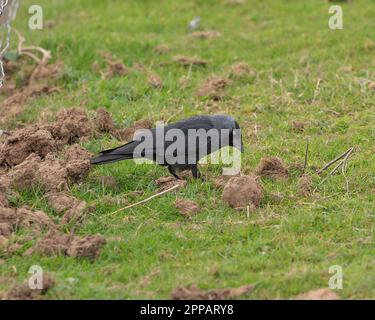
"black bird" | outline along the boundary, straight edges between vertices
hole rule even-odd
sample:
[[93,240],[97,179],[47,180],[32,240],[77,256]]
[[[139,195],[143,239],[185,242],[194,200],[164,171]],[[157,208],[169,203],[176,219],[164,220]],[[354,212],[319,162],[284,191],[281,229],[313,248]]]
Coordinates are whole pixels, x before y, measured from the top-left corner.
[[[231,146],[236,148],[243,152],[242,141],[242,137],[239,124],[230,116],[226,115],[215,115],[211,116],[196,116],[173,123],[163,127],[158,127],[164,129],[161,137],[158,128],[148,129],[151,146],[141,147],[141,143],[145,143],[146,136],[141,139],[137,139],[119,147],[113,149],[102,151],[96,156],[91,159],[91,164],[103,164],[123,160],[145,158],[152,160],[160,165],[167,166],[170,173],[179,180],[180,178],[176,173],[186,170],[191,170],[193,177],[197,179],[200,175],[197,164],[200,159],[226,146]],[[200,139],[190,133],[199,132],[203,133],[203,141],[197,141]],[[218,139],[208,133],[214,133],[218,133]],[[168,152],[168,147],[175,150],[170,155]],[[174,135],[177,131],[181,133],[179,137]],[[178,140],[182,135],[185,141]],[[164,144],[160,146],[160,141]],[[137,147],[143,151],[137,150]],[[175,138],[171,140],[171,136]],[[207,133],[205,137],[204,133]]]

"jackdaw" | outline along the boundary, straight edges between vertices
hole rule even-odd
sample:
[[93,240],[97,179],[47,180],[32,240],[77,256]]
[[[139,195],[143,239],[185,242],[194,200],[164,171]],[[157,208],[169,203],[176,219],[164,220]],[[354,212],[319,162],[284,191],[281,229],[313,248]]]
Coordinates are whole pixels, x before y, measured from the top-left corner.
[[91,159],[91,164],[103,164],[122,160],[146,158],[164,166],[167,166],[170,173],[179,180],[178,173],[185,170],[191,170],[193,178],[198,178],[200,175],[197,165],[198,161],[204,157],[226,146],[232,146],[243,152],[241,129],[239,125],[231,116],[225,115],[204,116],[196,116],[186,119],[164,126],[157,127],[149,130],[143,129],[135,134],[132,141],[124,145],[113,149],[102,151],[96,156]]

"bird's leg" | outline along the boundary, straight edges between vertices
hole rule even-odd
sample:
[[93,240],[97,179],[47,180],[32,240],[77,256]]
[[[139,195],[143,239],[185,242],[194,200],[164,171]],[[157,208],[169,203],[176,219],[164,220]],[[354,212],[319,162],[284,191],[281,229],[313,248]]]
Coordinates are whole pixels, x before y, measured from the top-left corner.
[[168,168],[168,170],[176,179],[181,180],[181,179],[176,173],[173,167],[174,166],[169,165]]
[[193,178],[195,178],[196,179],[201,177],[201,175],[198,169],[198,167],[199,166],[195,165],[191,167],[191,170]]

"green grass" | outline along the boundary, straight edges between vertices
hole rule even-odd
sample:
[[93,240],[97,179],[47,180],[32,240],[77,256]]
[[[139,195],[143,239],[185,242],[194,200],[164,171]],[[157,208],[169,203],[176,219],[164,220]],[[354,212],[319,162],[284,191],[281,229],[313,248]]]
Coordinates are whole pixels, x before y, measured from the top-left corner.
[[[262,181],[266,195],[259,209],[248,218],[245,213],[230,209],[221,199],[221,193],[208,182],[194,181],[176,194],[170,193],[124,212],[110,216],[106,214],[120,208],[109,199],[132,203],[154,194],[157,188],[152,181],[167,173],[164,168],[125,162],[94,168],[87,179],[72,188],[72,194],[94,206],[94,212],[76,232],[82,235],[100,233],[109,240],[100,257],[93,262],[65,257],[21,256],[31,242],[11,257],[3,256],[0,273],[21,282],[28,278],[27,269],[34,264],[40,265],[56,279],[57,285],[47,294],[47,298],[97,299],[168,298],[174,287],[196,282],[200,288],[235,287],[249,282],[257,285],[254,291],[242,298],[259,299],[292,298],[299,293],[327,286],[330,275],[327,271],[331,265],[341,265],[344,272],[344,288],[338,292],[342,298],[375,298],[374,236],[375,190],[375,91],[359,86],[359,78],[375,80],[375,7],[371,0],[344,2],[344,30],[331,31],[328,27],[330,3],[323,1],[246,1],[244,5],[232,6],[224,1],[138,1],[40,0],[46,20],[54,20],[55,28],[38,31],[27,30],[27,7],[34,2],[24,0],[14,25],[25,35],[27,44],[36,44],[51,50],[54,60],[63,60],[65,67],[63,77],[58,81],[64,92],[31,100],[17,120],[26,123],[36,121],[40,112],[47,110],[55,112],[62,108],[81,105],[91,111],[103,106],[112,113],[119,126],[141,119],[166,120],[173,114],[177,120],[191,115],[224,112],[233,115],[245,131],[242,172],[251,173],[263,156],[280,156],[286,164],[303,163],[306,140],[310,141],[309,166],[320,167],[353,145],[356,150],[348,168],[349,192],[345,191],[345,178],[341,175],[331,176],[311,198],[298,195],[298,174],[294,172],[286,182]],[[243,60],[258,72],[256,78],[236,81],[228,88],[226,99],[214,104],[193,95],[197,87],[210,74],[226,75],[231,64]],[[164,80],[163,90],[148,89],[145,75],[140,72],[105,80],[90,70],[95,59],[102,63],[99,53],[108,50],[128,66],[141,63],[158,73]],[[195,56],[211,61],[206,68],[194,67],[190,73],[190,86],[182,91],[178,80],[189,71],[175,64],[160,65],[178,54]],[[186,24],[197,15],[202,17],[202,29],[222,31],[222,37],[209,40],[190,40]],[[176,197],[191,199],[199,203],[204,210],[189,221],[182,218],[173,204]],[[28,191],[15,200],[16,204],[33,204],[57,217],[38,191]],[[92,152],[117,144],[115,139],[108,137],[84,144]],[[114,176],[120,185],[118,190],[102,187],[94,178],[100,175]],[[306,131],[298,134],[290,128],[293,119],[308,123]],[[154,47],[166,43],[172,50],[162,55],[155,54]],[[203,172],[210,176],[219,175],[219,167],[204,167]],[[256,137],[251,134],[255,125],[262,127]],[[322,178],[314,175],[314,183],[318,185]],[[275,200],[272,193],[280,193],[281,200]],[[70,283],[67,278],[75,278],[78,282]]]

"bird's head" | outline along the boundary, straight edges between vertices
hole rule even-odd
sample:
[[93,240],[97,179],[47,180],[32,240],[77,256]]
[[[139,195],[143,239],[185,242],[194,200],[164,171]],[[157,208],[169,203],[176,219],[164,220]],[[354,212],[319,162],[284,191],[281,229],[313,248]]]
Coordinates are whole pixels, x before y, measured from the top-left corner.
[[230,146],[231,146],[236,148],[243,153],[244,151],[242,137],[242,131],[238,123],[238,122],[233,119],[233,125],[231,129],[230,140]]
[[242,131],[237,121],[232,118],[231,116],[225,115],[218,115],[214,117],[216,117],[219,119],[225,129],[229,129],[230,130],[229,137],[229,146],[233,147],[238,149],[239,151],[244,152],[242,137]]

